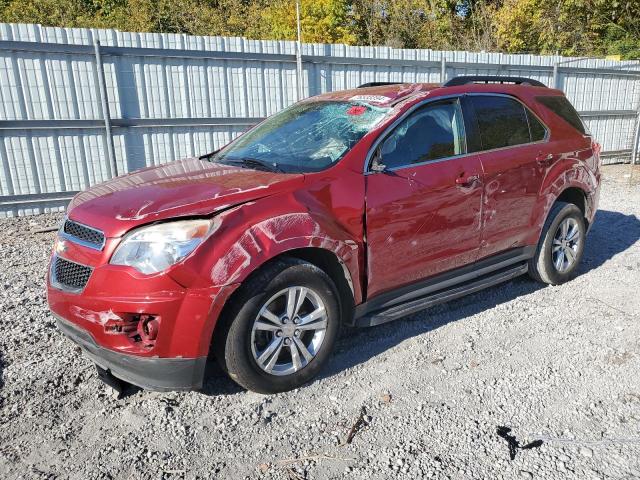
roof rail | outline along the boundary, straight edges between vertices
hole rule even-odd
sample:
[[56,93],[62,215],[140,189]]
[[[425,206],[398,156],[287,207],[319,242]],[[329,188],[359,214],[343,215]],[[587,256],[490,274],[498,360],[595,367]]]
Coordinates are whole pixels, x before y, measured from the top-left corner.
[[402,82],[369,82],[360,85],[356,88],[376,87],[378,86],[395,85],[402,84]]
[[458,76],[444,83],[443,87],[448,87],[466,85],[472,83],[510,83],[518,85],[527,85],[548,88],[545,84],[533,79],[522,77],[496,76]]

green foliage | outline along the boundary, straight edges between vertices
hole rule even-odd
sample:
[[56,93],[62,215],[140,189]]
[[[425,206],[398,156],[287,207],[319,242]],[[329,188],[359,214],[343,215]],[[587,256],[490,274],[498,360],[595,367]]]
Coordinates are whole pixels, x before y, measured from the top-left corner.
[[619,54],[626,58],[637,58],[640,47],[640,2],[634,1],[588,0],[506,0],[498,11],[495,21],[498,47],[511,52],[525,52],[558,53],[566,55],[588,55]]
[[[349,5],[346,0],[301,0],[300,7],[302,38],[304,42],[337,43],[354,44],[358,40],[350,28]],[[262,13],[262,23],[256,32],[249,32],[250,36],[264,38],[293,40],[297,38],[296,15],[295,2],[288,0],[279,0],[266,7]]]
[[352,16],[353,28],[360,44],[375,45],[385,45],[400,48],[446,48],[452,40],[452,24],[460,20],[450,13],[448,4],[441,0],[354,0],[352,4]]
[[[595,56],[619,55],[625,58],[640,58],[640,1],[636,0],[301,0],[302,38],[306,42],[382,45],[407,48],[456,49]],[[48,26],[114,28],[125,31],[186,33],[196,35],[242,36],[259,39],[296,39],[296,0],[0,0],[0,22],[37,23]]]

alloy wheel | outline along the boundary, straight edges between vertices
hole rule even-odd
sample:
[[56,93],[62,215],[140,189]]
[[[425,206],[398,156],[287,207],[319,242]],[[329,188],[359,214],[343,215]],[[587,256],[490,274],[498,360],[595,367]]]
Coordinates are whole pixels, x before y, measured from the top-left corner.
[[254,359],[259,367],[268,374],[281,376],[293,374],[305,367],[318,354],[324,339],[327,327],[328,315],[321,297],[312,289],[300,286],[292,286],[280,291],[267,300],[258,313],[254,321],[251,334],[251,348]]
[[577,260],[578,254],[581,245],[582,236],[578,222],[575,218],[567,217],[559,225],[553,240],[552,247],[552,259],[554,267],[559,273],[565,273],[573,267]]

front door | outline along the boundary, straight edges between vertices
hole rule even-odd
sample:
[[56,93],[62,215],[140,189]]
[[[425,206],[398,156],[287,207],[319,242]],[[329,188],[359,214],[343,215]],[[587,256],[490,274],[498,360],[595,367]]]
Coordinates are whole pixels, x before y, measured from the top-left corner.
[[366,176],[366,229],[368,273],[368,299],[378,294],[472,262],[477,258],[481,236],[480,223],[482,196],[482,171],[477,155],[467,155],[462,112],[458,99],[454,99],[425,105],[412,113],[396,126],[379,145],[374,155],[374,170]]

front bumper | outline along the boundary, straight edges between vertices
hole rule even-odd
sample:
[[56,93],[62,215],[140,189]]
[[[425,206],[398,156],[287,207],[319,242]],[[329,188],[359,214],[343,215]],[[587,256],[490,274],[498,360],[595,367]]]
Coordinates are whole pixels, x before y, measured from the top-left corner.
[[99,346],[90,334],[55,314],[58,327],[68,338],[81,347],[84,352],[99,366],[119,379],[146,389],[155,391],[196,390],[202,387],[207,357],[187,358],[165,358],[143,357],[115,352]]
[[[206,285],[188,288],[177,282],[168,274],[145,276],[131,268],[107,264],[108,252],[91,252],[69,242],[62,258],[92,267],[93,271],[83,289],[79,291],[68,291],[53,283],[50,274],[47,280],[47,298],[50,309],[63,333],[80,346],[97,365],[121,380],[152,390],[191,390],[200,388],[215,326],[229,295],[237,288],[236,284],[221,286]],[[154,338],[141,336],[140,321],[143,317],[154,319],[156,325]]]

